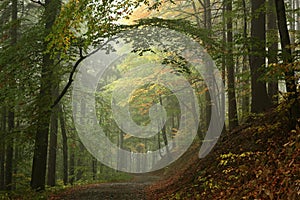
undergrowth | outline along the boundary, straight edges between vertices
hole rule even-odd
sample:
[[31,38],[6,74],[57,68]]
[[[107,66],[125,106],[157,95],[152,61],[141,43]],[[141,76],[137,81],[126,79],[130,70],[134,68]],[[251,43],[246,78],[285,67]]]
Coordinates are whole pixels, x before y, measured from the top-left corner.
[[196,159],[191,153],[197,154],[197,151],[191,152],[177,162],[185,162],[186,167],[182,170],[177,170],[169,173],[169,178],[148,188],[149,199],[222,199],[226,200],[255,199],[282,199],[291,200],[300,199],[300,127],[289,131],[289,120],[286,113],[281,106],[260,116],[254,116],[245,124],[230,132],[222,134],[217,144],[209,155],[202,159]]

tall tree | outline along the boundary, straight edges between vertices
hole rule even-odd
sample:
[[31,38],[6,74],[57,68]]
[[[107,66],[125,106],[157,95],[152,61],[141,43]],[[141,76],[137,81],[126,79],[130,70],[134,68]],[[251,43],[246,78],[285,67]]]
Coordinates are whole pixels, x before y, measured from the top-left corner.
[[[7,138],[6,156],[5,179],[6,190],[11,190],[12,188],[12,184],[13,166],[14,142],[13,144],[14,138],[13,134],[14,128],[14,105],[12,105],[12,100],[9,104],[8,115],[8,131],[9,135]],[[11,0],[11,16],[12,24],[10,36],[11,36],[11,46],[14,47],[17,43],[17,26],[18,24],[17,20],[18,8],[18,1],[16,0]],[[9,81],[10,87],[16,87],[16,84],[14,76],[11,76],[11,78]]]
[[254,113],[259,113],[265,111],[270,105],[266,87],[266,82],[260,78],[263,71],[264,73],[263,67],[265,67],[266,45],[266,30],[265,23],[266,25],[265,14],[265,0],[252,0],[251,3],[252,20],[251,21],[251,39],[252,37],[251,46],[250,58],[251,82],[251,92],[252,96],[251,107],[251,111]]
[[[268,0],[267,24],[267,34],[268,54],[268,65],[273,64],[278,62],[277,56],[278,52],[278,30],[276,22],[276,15],[275,0]],[[275,105],[278,103],[278,82],[277,78],[272,78],[272,80],[268,82],[268,94],[269,96],[272,100],[272,104]]]
[[[5,164],[6,144],[6,137],[5,139],[7,128],[7,106],[4,104],[2,104],[1,107],[1,133],[0,137],[2,138],[0,141],[0,190],[4,190],[5,188]],[[8,5],[1,10],[0,23],[0,35],[2,40],[6,39],[7,35],[5,28],[4,28],[9,20],[10,15]],[[0,5],[3,6],[3,4],[8,3],[4,1],[3,0]],[[2,73],[2,65],[0,68],[0,69]]]
[[[32,168],[31,183],[31,187],[36,190],[42,190],[45,188],[46,166],[47,160],[48,138],[50,115],[51,117],[52,91],[52,86],[54,61],[51,57],[50,53],[45,53],[43,57],[42,66],[41,77],[40,82],[41,82],[39,94],[37,102],[38,106],[38,110],[37,112],[38,118],[36,126],[37,130],[36,131],[34,154]],[[58,0],[45,0],[44,8],[45,30],[46,37],[51,31],[53,25],[58,13],[60,6],[61,2]],[[48,44],[45,40],[44,47],[44,51],[46,51]]]
[[[243,40],[244,40],[243,44],[243,48],[244,52],[243,51],[242,66],[242,71],[244,75],[248,74],[249,70],[248,59],[249,50],[248,37],[248,10],[246,0],[242,0],[243,12]],[[250,111],[250,94],[247,92],[250,91],[250,83],[249,78],[245,76],[246,77],[243,81],[242,85],[244,96],[243,94],[241,106],[242,108],[242,118],[246,118],[248,115]]]
[[227,73],[228,94],[228,102],[229,108],[228,106],[229,120],[229,129],[233,129],[234,128],[238,125],[237,106],[236,102],[235,83],[235,74],[234,70],[235,66],[234,67],[233,48],[233,39],[232,28],[233,30],[232,21],[232,0],[227,0],[226,6],[226,10],[228,15],[227,20],[227,40],[228,46],[226,59]]
[[68,183],[68,142],[66,130],[65,123],[64,115],[63,111],[62,106],[59,102],[58,106],[59,108],[59,118],[61,129],[62,138],[63,150],[63,181],[64,185],[67,185]]
[[[212,12],[211,8],[211,4],[210,0],[204,0],[204,4],[202,3],[204,11],[204,26],[207,30],[209,32],[208,37],[211,37],[212,27],[212,16],[211,12]],[[207,89],[205,93],[206,103],[206,128],[208,128],[211,120],[211,115],[212,115],[211,111],[213,102],[212,101],[209,93],[209,89]],[[207,43],[205,45],[208,50],[211,48],[211,44]],[[207,86],[207,87],[211,87],[213,85],[211,80],[208,81],[210,82]],[[206,65],[209,66],[210,66],[213,64],[209,62],[211,61],[207,61]],[[207,70],[211,70],[211,68],[209,67],[207,67]],[[210,71],[208,74],[212,74]],[[199,28],[201,28],[200,26]]]
[[1,138],[3,138],[4,139],[0,140],[0,190],[4,190],[5,188],[5,145],[5,137],[6,127],[6,123],[7,119],[6,114],[7,113],[6,108],[7,107],[3,106],[1,111]]
[[290,102],[290,114],[291,128],[294,128],[297,122],[297,120],[300,116],[299,95],[297,91],[297,86],[296,81],[294,76],[295,74],[294,68],[292,64],[293,60],[292,52],[290,47],[291,45],[289,33],[287,25],[287,21],[285,7],[284,0],[276,0],[275,2],[277,15],[277,19],[280,36],[281,45],[282,51],[282,56],[283,62],[285,66],[285,76],[286,88],[289,96],[288,98]]
[[[55,186],[56,184],[56,166],[57,148],[57,144],[58,124],[58,111],[59,113],[58,105],[56,105],[52,110],[51,118],[50,123],[50,138],[49,147],[48,166],[48,170],[47,185],[51,186]],[[57,83],[55,83],[52,91],[53,99],[56,98],[59,94],[59,84]]]

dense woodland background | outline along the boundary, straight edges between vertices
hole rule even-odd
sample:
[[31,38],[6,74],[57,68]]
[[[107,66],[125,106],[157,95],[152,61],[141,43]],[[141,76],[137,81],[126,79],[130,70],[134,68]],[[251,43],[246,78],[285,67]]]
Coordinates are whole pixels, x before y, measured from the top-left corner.
[[[155,0],[102,1],[80,0],[63,1],[59,0],[1,0],[0,5],[0,121],[0,194],[3,198],[26,191],[39,191],[56,186],[60,188],[71,185],[120,180],[129,180],[131,175],[111,169],[100,163],[86,151],[77,134],[73,121],[71,105],[71,96],[72,82],[79,64],[89,56],[91,46],[97,47],[103,43],[104,39],[114,35],[121,31],[150,26],[164,27],[178,31],[192,38],[203,46],[213,58],[222,74],[227,93],[222,97],[226,103],[224,134],[233,130],[243,130],[243,124],[276,117],[271,112],[285,111],[282,120],[286,123],[283,132],[296,134],[300,116],[299,95],[300,31],[300,0],[167,0],[163,1]],[[111,117],[110,98],[117,76],[132,65],[129,57],[111,74],[106,75],[107,79],[102,81],[103,87],[97,92],[97,107],[99,122],[111,140],[122,148],[135,152],[145,152],[161,148],[176,134],[180,114],[176,99],[169,90],[158,85],[146,86],[135,92],[131,100],[133,117],[137,123],[147,123],[149,109],[154,101],[166,106],[169,120],[157,136],[146,141],[134,139],[127,133],[122,132]],[[201,116],[197,140],[203,139],[210,119],[211,102],[208,90],[200,75],[194,71],[179,57],[162,54],[156,56],[146,52],[143,59],[149,61],[164,58],[160,61],[171,65],[178,74],[184,76],[193,86],[198,95]],[[295,170],[293,181],[300,187],[299,171]],[[299,168],[299,158],[295,157],[292,164]],[[270,121],[269,128],[276,127],[276,123]],[[133,66],[140,66],[137,61]]]

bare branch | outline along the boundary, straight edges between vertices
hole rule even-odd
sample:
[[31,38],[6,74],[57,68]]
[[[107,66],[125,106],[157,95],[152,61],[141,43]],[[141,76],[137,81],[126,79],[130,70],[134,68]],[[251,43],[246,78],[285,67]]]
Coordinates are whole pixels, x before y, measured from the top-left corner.
[[89,57],[98,52],[101,48],[102,47],[112,40],[118,38],[118,35],[117,37],[111,38],[112,39],[106,41],[102,46],[88,54],[84,56],[83,55],[83,51],[81,47],[79,49],[79,54],[80,58],[77,60],[72,69],[69,76],[68,83],[67,83],[62,91],[51,106],[51,108],[54,108],[60,101],[67,92],[70,87],[71,86],[73,81],[73,77],[75,73],[77,68],[82,61],[88,57]]
[[39,0],[31,0],[31,2],[38,4],[44,7],[46,5],[43,3]]
[[78,66],[87,56],[84,56],[80,55],[80,57],[76,62],[72,69],[71,73],[70,73],[68,82],[67,84],[51,106],[51,108],[53,108],[59,103],[62,98],[66,93],[68,89],[71,85],[74,80],[73,81],[73,76]]

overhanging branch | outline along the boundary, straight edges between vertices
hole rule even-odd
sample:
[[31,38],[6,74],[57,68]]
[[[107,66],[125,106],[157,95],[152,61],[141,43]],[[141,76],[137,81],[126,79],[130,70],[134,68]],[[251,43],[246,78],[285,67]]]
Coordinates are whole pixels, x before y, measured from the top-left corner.
[[39,0],[31,0],[32,3],[35,3],[40,5],[44,7],[46,5]]
[[73,77],[75,73],[77,68],[82,61],[88,57],[89,57],[96,53],[104,46],[109,42],[114,39],[118,38],[119,37],[114,37],[108,40],[100,47],[88,54],[84,56],[83,57],[83,52],[82,48],[79,48],[79,53],[80,57],[76,62],[73,67],[71,72],[70,73],[68,81],[64,88],[61,92],[59,96],[55,99],[54,103],[51,105],[51,109],[55,107],[61,100],[67,92],[70,87],[71,86],[73,81]]
[[67,83],[62,91],[51,106],[51,108],[53,108],[59,103],[62,98],[66,93],[74,80],[73,79],[74,74],[78,66],[87,56],[82,56],[82,54],[81,54],[79,59],[78,59],[73,67],[71,72],[69,76],[68,83]]

